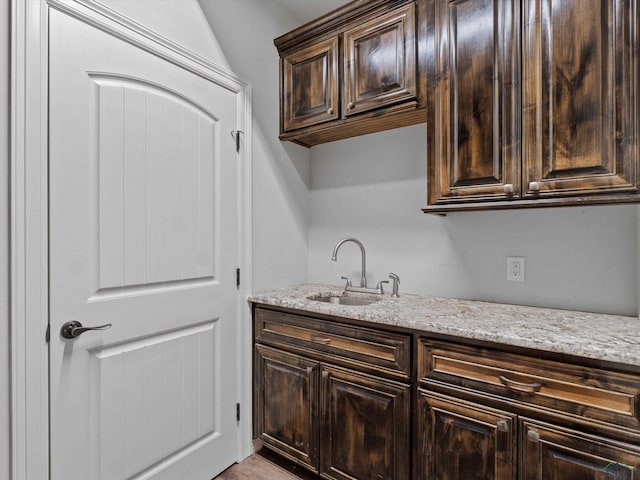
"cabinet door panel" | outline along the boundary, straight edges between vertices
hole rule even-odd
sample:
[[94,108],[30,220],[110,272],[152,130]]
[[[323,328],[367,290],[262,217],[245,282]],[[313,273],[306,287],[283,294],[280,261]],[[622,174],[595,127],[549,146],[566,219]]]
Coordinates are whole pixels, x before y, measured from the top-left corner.
[[256,345],[256,434],[266,445],[303,464],[315,472],[318,472],[318,427],[317,410],[319,363],[296,355],[288,354],[260,345]]
[[339,118],[338,91],[338,37],[330,39],[300,50],[282,58],[283,96],[282,101],[282,117],[284,132],[332,120]]
[[416,54],[414,34],[415,28],[415,7],[413,3],[380,16],[369,22],[345,32],[344,37],[345,50],[344,59],[344,87],[343,112],[347,116],[405,100],[416,99]]
[[525,196],[545,196],[633,191],[637,188],[637,88],[633,87],[637,69],[637,55],[632,52],[637,46],[636,21],[631,0],[524,0],[523,84],[523,147]]
[[330,366],[322,366],[322,409],[323,415],[322,434],[321,469],[322,477],[340,480],[367,480],[371,479],[398,480],[405,480],[409,478],[410,457],[409,453],[410,437],[409,417],[410,411],[410,386],[383,380]]
[[516,476],[515,460],[516,442],[516,424],[515,415],[419,389],[418,394],[418,434],[417,467],[419,480],[515,480]]
[[521,419],[521,479],[526,480],[637,480],[640,476],[640,450],[638,446],[610,443],[606,440],[554,427],[539,424]]
[[429,182],[429,204],[442,204],[474,201],[503,200],[518,196],[520,189],[519,126],[520,119],[519,84],[519,3],[512,0],[435,0],[434,24],[432,28],[434,45],[437,52],[434,65],[429,73],[429,84],[435,86],[433,98],[429,100],[428,137],[430,161]]

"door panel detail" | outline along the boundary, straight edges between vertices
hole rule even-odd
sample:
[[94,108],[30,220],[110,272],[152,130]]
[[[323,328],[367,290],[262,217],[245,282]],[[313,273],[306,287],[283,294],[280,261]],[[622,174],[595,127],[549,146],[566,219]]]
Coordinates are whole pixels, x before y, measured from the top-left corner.
[[162,460],[162,469],[218,436],[216,420],[221,414],[215,409],[219,402],[214,401],[219,382],[217,320],[207,323],[111,346],[97,348],[89,351],[90,370],[89,396],[91,400],[90,417],[95,433],[90,440],[92,479],[135,478],[148,474]]
[[622,0],[584,0],[578,3],[565,0],[527,0],[524,4],[524,58],[533,60],[523,62],[523,153],[525,186],[534,183],[538,189],[529,188],[528,195],[551,196],[566,193],[589,193],[625,191],[637,191],[637,150],[634,146],[636,122],[633,118],[634,91],[633,42],[633,6]]
[[238,175],[242,174],[229,132],[241,128],[240,96],[212,71],[198,69],[154,50],[128,41],[124,31],[112,32],[55,9],[49,10],[49,306],[51,329],[57,333],[70,320],[89,326],[112,324],[112,328],[66,340],[57,334],[51,337],[49,356],[50,380],[50,480],[139,480],[211,479],[237,460],[239,426],[235,416],[238,399],[237,331],[239,310],[234,270],[238,264]]
[[93,226],[97,249],[97,293],[104,293],[107,289],[133,287],[170,282],[173,288],[178,281],[212,280],[214,276],[214,213],[216,145],[219,138],[219,123],[215,116],[183,96],[162,87],[141,80],[101,74],[89,74],[96,87],[90,91],[94,98],[93,133],[95,137],[93,156],[94,163],[96,214]]

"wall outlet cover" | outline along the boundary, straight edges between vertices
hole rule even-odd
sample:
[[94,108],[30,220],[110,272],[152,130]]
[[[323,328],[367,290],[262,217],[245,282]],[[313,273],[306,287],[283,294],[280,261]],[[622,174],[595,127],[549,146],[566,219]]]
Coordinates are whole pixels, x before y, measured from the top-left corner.
[[525,282],[525,257],[517,257],[507,257],[507,281],[514,281]]

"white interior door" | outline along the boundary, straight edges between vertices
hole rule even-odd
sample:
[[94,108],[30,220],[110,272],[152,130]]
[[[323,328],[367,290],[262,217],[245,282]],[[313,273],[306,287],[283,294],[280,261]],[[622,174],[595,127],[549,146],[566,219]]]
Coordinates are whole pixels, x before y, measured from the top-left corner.
[[[53,8],[50,13],[50,187],[50,384],[51,480],[104,480],[135,479],[208,480],[236,460],[237,430],[235,415],[237,372],[237,294],[234,275],[237,262],[237,167],[235,145],[229,133],[238,127],[236,94],[163,59]],[[60,333],[64,323],[80,321],[86,328],[112,324],[108,330],[87,331],[74,339],[63,339]]]

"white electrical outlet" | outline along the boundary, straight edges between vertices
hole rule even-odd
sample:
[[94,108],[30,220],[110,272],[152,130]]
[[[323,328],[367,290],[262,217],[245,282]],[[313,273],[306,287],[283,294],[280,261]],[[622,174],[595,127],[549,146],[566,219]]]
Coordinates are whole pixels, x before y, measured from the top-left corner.
[[514,281],[525,282],[525,257],[507,257],[507,280]]

